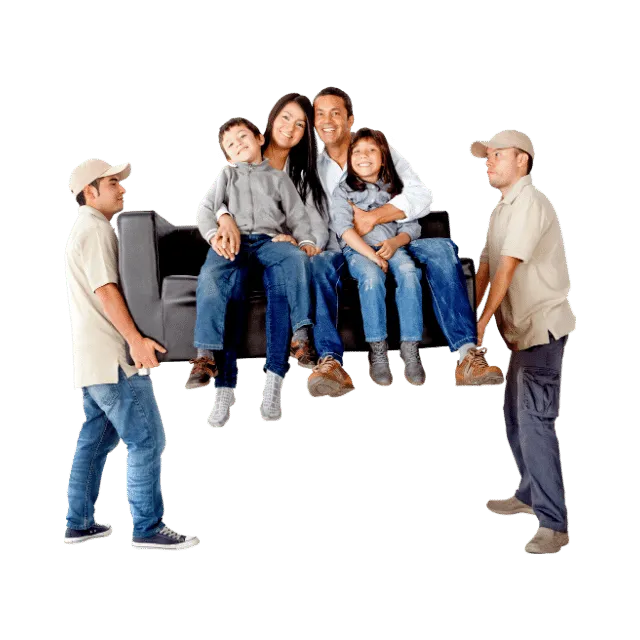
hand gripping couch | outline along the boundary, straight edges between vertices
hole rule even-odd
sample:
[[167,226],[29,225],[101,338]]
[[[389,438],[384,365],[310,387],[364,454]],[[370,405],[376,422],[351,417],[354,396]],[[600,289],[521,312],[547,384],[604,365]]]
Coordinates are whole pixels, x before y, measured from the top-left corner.
[[[134,321],[143,335],[153,338],[167,349],[167,354],[157,354],[160,361],[183,361],[195,357],[196,349],[192,346],[196,314],[196,300],[195,295],[198,275],[208,250],[208,245],[195,226],[174,226],[153,211],[122,213],[118,219],[119,245],[119,268],[123,292]],[[260,272],[249,274],[248,287],[248,312],[246,331],[238,353],[239,357],[264,357],[266,353],[265,321],[266,301]],[[339,311],[339,330],[347,351],[365,351],[369,348],[365,342],[356,281],[348,277],[344,279]],[[447,346],[433,312],[430,291],[423,279],[424,331],[420,347]],[[447,212],[432,212],[420,220],[423,238],[436,237],[451,237]],[[399,347],[399,328],[395,302],[393,277],[389,276],[386,281],[390,290],[387,295],[388,341],[391,350]],[[463,257],[461,261],[466,280],[468,296],[475,312],[475,273],[473,260]]]

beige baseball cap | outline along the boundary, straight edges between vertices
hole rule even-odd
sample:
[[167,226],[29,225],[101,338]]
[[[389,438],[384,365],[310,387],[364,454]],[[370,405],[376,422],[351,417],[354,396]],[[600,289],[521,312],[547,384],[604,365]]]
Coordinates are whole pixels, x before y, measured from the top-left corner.
[[82,191],[84,187],[99,178],[115,175],[119,180],[123,180],[130,175],[131,167],[129,163],[113,166],[101,160],[95,159],[90,159],[80,164],[72,173],[70,179],[69,186],[73,195],[75,196]]
[[533,160],[534,154],[533,146],[529,137],[525,134],[515,130],[507,130],[496,134],[490,141],[476,141],[471,146],[471,153],[476,157],[482,158],[487,157],[487,148],[501,149],[514,147],[521,149],[529,154]]

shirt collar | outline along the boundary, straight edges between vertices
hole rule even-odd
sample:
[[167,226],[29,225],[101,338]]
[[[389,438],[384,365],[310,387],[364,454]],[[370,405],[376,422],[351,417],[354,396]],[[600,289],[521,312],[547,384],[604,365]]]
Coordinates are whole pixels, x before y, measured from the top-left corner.
[[500,204],[512,204],[516,198],[521,192],[524,188],[524,187],[532,184],[532,180],[530,175],[525,175],[516,182],[502,199]]
[[110,221],[106,219],[106,217],[98,210],[88,205],[84,205],[79,207],[79,214],[84,215],[90,215],[97,219],[110,225]]
[[270,164],[268,159],[263,159],[262,162],[255,164],[244,162],[240,162],[234,165],[241,173],[249,173],[250,170],[258,171],[262,171],[270,169]]

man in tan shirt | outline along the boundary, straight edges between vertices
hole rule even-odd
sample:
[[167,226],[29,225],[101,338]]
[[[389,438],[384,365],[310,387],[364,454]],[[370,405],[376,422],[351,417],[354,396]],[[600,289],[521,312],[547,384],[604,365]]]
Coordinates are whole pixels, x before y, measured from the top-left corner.
[[491,283],[487,302],[478,322],[478,341],[480,345],[487,325],[494,313],[502,337],[512,352],[506,383],[504,411],[508,439],[521,476],[520,484],[514,496],[506,500],[491,500],[487,505],[490,510],[500,514],[531,513],[539,518],[539,530],[524,549],[531,553],[554,553],[568,543],[567,516],[555,420],[559,412],[561,365],[568,334],[575,328],[575,319],[568,302],[569,280],[563,243],[557,216],[549,200],[533,187],[530,175],[534,156],[533,144],[526,135],[516,131],[503,131],[487,142],[475,142],[471,147],[473,156],[485,158],[490,185],[501,191],[502,197],[491,216],[487,238],[476,277],[477,303],[479,307],[487,287]]
[[[130,315],[118,285],[118,243],[110,221],[123,207],[124,188],[120,184],[130,173],[130,164],[113,167],[100,160],[88,160],[77,167],[71,176],[70,189],[80,207],[79,214],[70,234],[66,250],[67,279],[72,326],[75,386],[82,388],[86,420],[81,430],[71,472],[68,492],[69,506],[65,543],[74,543],[111,535],[111,526],[94,523],[94,510],[106,457],[122,439],[128,447],[127,492],[134,523],[133,546],[147,548],[178,549],[197,545],[198,537],[176,534],[162,523],[163,504],[160,486],[160,458],[165,445],[164,431],[149,375],[139,375],[138,369],[158,366],[155,350],[165,351],[161,345],[139,333]],[[126,355],[127,343],[135,366],[128,365]]]

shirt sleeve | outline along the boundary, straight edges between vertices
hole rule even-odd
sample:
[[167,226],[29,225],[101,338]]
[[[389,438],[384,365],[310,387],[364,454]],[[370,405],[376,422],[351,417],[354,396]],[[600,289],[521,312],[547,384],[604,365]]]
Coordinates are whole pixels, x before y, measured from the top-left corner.
[[205,195],[198,208],[197,215],[197,224],[200,232],[207,242],[218,231],[217,214],[221,206],[225,204],[228,178],[228,172],[226,166],[220,173]]
[[336,233],[338,237],[342,236],[346,230],[354,227],[353,220],[353,210],[349,202],[350,195],[348,192],[343,181],[334,190],[330,206],[330,227]]
[[90,229],[79,246],[81,260],[88,283],[93,292],[105,285],[110,283],[119,284],[118,268],[117,240],[113,229],[104,229],[96,228]]
[[420,223],[416,220],[406,221],[402,226],[398,225],[397,233],[406,233],[411,237],[411,241],[419,239],[421,236],[421,227]]
[[541,206],[533,197],[519,202],[514,202],[505,237],[501,250],[501,255],[516,258],[526,262],[530,260],[542,236],[550,224]]
[[430,190],[425,186],[406,160],[395,149],[391,149],[391,156],[396,170],[403,182],[403,188],[402,193],[390,200],[390,204],[403,211],[405,215],[405,219],[397,221],[401,224],[423,217],[429,213],[433,198]]
[[327,224],[322,217],[316,207],[311,194],[308,194],[305,205],[306,210],[310,222],[312,235],[315,241],[316,246],[322,249],[326,248],[329,238],[329,230]]
[[307,211],[290,177],[285,172],[278,172],[281,174],[280,178],[280,192],[282,209],[285,215],[286,223],[292,234],[300,246],[307,244],[315,244],[314,237],[312,233],[311,225]]

